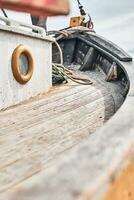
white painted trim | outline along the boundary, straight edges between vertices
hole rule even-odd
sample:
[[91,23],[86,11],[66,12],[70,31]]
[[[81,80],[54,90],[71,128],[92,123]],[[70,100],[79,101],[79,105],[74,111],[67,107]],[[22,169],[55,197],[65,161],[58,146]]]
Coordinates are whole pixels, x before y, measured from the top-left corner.
[[[51,41],[49,42],[53,42],[56,40],[49,36],[46,36],[46,31],[42,28],[37,26],[31,25],[21,22],[3,17],[0,16],[0,22],[4,22],[6,24],[4,25],[0,24],[0,30],[8,31],[20,34],[25,35],[32,37],[37,38],[44,40]],[[33,29],[35,32],[32,32]],[[38,33],[35,33],[36,31]]]

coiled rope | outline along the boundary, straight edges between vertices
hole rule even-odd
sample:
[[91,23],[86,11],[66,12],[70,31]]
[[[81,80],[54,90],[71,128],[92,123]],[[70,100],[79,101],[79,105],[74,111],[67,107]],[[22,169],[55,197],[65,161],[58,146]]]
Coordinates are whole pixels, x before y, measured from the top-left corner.
[[91,81],[91,80],[83,78],[78,77],[75,75],[74,74],[74,73],[62,65],[60,64],[53,63],[52,65],[53,73],[53,77],[54,83],[56,82],[55,79],[57,75],[57,79],[58,79],[60,75],[61,77],[61,81],[59,80],[56,81],[59,82],[63,82],[64,80],[67,84],[68,80],[69,79],[76,83],[84,85],[90,85],[94,83]]
[[[54,63],[52,63],[52,74],[53,84],[65,82],[64,81],[67,83],[69,79],[76,83],[84,85],[90,85],[94,83],[91,80],[79,77],[76,76],[73,72],[66,68],[63,64],[64,63],[63,58],[63,53],[61,48],[57,41],[54,41],[54,42],[58,49],[60,54],[60,64]],[[60,33],[63,34],[63,32]],[[60,32],[59,30],[58,33]]]

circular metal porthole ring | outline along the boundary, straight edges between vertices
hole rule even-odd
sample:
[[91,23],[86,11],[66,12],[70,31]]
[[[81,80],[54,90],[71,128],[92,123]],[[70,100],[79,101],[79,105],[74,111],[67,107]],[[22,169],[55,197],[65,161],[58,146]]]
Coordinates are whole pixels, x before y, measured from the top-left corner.
[[[17,82],[19,82],[21,84],[25,84],[31,79],[33,72],[34,68],[34,64],[32,55],[28,48],[22,45],[19,45],[14,51],[12,55],[12,71],[15,78]],[[29,66],[28,67],[28,71],[26,75],[23,75],[20,71],[19,65],[19,61],[20,57],[23,53],[28,59],[28,62]]]

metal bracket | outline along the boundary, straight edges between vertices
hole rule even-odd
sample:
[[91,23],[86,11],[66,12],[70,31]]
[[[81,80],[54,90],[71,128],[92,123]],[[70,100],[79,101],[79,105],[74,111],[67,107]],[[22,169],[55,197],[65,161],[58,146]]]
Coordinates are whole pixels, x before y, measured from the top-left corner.
[[34,32],[36,34],[38,34],[42,36],[46,36],[46,31],[42,28],[37,26],[31,25],[21,22],[14,20],[12,20],[8,18],[4,17],[0,17],[0,21],[5,22],[6,25],[12,27],[10,28],[15,28],[23,30],[21,29],[23,28],[27,28]]

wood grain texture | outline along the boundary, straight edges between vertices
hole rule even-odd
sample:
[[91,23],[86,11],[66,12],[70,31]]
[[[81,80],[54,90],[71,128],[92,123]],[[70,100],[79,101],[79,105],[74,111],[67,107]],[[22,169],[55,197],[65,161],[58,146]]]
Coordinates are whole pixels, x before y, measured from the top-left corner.
[[87,140],[91,134],[95,132],[100,127],[116,112],[116,103],[114,95],[118,92],[118,96],[120,95],[122,98],[118,103],[123,101],[123,97],[119,92],[121,88],[120,83],[105,83],[103,74],[97,71],[98,75],[97,77],[94,72],[87,73],[85,76],[81,71],[82,76],[90,78],[92,76],[95,81],[93,85],[89,86],[80,85],[70,82],[68,84],[53,88],[51,92],[38,98],[32,100],[13,108],[0,113],[0,154],[2,155],[0,158],[0,193],[6,194],[7,190],[10,190],[27,179],[40,172],[47,169],[51,166],[56,165],[67,152],[82,142]]

